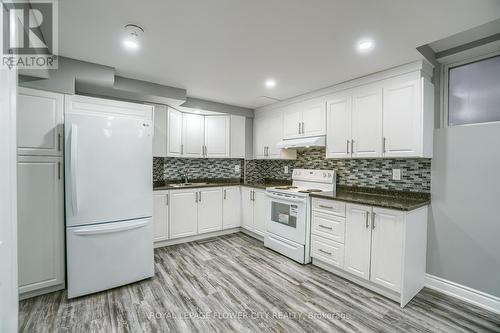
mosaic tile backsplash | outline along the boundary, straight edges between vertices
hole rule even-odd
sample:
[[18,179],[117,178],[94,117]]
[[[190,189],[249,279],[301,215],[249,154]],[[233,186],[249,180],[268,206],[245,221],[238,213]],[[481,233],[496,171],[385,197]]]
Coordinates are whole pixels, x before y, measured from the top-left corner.
[[[325,158],[325,148],[311,149],[297,152],[297,160],[245,160],[245,182],[261,182],[265,178],[291,180],[291,171],[295,168],[318,169],[332,169],[337,171],[337,185],[364,187],[406,191],[430,193],[431,175],[431,159],[357,159],[333,160]],[[401,181],[392,181],[392,172],[393,168],[401,169]],[[284,166],[289,166],[289,174],[284,173]]]
[[[243,178],[243,172],[244,166],[243,159],[203,159],[171,158],[153,157],[153,182],[164,181],[175,181],[184,180],[184,175],[187,170],[189,180],[196,179],[208,179],[212,178],[223,179],[228,179]],[[235,169],[236,164],[240,166],[240,172],[236,172]]]

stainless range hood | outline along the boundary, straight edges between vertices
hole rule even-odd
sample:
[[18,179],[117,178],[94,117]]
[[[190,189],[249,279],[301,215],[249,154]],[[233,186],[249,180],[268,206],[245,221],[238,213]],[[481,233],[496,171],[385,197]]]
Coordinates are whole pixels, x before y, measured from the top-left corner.
[[315,137],[300,138],[294,139],[289,139],[280,141],[277,145],[278,148],[295,148],[293,149],[300,148],[323,147],[325,147],[326,143],[326,137],[324,136],[317,136]]

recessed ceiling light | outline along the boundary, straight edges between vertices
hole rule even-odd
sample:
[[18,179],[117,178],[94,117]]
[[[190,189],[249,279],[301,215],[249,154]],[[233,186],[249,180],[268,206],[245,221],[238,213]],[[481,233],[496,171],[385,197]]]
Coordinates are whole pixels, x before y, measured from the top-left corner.
[[357,48],[358,52],[363,53],[369,52],[369,51],[373,50],[373,49],[375,45],[374,41],[370,39],[366,39],[359,41],[357,44]]
[[267,79],[265,82],[265,86],[270,89],[275,87],[276,85],[276,81],[273,79]]
[[140,42],[139,40],[144,31],[140,26],[133,24],[129,24],[125,25],[126,35],[123,41],[123,44],[127,49],[134,50],[138,49],[140,46]]

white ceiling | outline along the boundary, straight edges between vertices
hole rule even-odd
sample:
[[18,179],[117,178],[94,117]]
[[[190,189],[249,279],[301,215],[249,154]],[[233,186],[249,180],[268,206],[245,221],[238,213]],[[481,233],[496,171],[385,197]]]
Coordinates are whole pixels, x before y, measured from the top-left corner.
[[[280,99],[284,99],[418,59],[420,55],[414,48],[500,18],[500,0],[253,0],[65,0],[59,2],[60,55],[115,67],[119,75],[187,89],[189,96],[235,105],[254,108],[272,102],[259,96],[265,95]],[[124,50],[121,43],[126,23],[137,23],[145,29],[141,49],[134,53]],[[355,50],[355,43],[363,37],[372,37],[376,42],[376,49],[370,55],[358,55]],[[274,77],[278,84],[272,91],[264,88],[264,79]]]

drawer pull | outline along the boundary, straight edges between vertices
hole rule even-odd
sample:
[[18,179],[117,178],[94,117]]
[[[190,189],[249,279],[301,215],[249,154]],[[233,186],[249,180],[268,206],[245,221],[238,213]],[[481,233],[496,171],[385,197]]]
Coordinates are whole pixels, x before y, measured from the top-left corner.
[[330,252],[328,252],[322,249],[319,249],[319,251],[323,253],[328,255],[332,255],[332,253]]
[[331,206],[319,205],[320,208],[329,209],[333,209],[333,207]]
[[334,230],[332,229],[334,228],[330,227],[320,224],[318,226],[322,228],[329,229],[330,230]]

